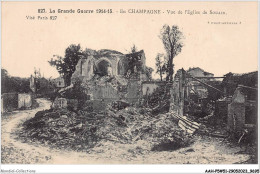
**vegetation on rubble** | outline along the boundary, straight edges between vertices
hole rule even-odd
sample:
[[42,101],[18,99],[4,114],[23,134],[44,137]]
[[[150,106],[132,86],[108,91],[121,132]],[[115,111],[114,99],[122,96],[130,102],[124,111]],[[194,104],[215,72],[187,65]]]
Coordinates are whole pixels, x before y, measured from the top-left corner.
[[161,87],[155,89],[155,90],[152,94],[144,96],[143,103],[142,102],[142,107],[146,107],[152,109],[153,109],[152,112],[153,114],[166,113],[169,111],[170,103],[170,90],[169,86],[166,85]]

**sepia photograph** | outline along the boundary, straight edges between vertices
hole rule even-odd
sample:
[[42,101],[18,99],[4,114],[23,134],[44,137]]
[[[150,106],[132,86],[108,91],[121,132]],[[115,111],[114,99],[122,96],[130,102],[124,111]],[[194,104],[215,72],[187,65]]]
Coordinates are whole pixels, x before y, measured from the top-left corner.
[[[194,165],[209,164],[235,165],[258,164],[258,19],[258,1],[238,2],[90,2],[5,2],[1,3],[1,155],[1,165],[29,164],[62,165],[95,164],[169,164]],[[224,169],[220,166],[201,172],[211,173],[259,173],[259,167]],[[5,169],[0,172],[13,173],[37,173],[37,171],[18,169]]]

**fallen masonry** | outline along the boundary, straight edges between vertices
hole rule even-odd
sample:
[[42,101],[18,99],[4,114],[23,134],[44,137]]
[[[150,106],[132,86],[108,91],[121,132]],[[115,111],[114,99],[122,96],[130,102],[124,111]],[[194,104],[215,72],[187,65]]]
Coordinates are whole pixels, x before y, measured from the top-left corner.
[[66,109],[60,110],[54,110],[54,109],[38,112],[35,117],[25,122],[21,131],[17,132],[20,138],[29,143],[41,143],[52,147],[65,149],[64,148],[80,151],[87,151],[94,147],[98,144],[109,141],[124,144],[132,144],[139,140],[144,140],[150,143],[150,150],[160,151],[165,150],[173,150],[188,146],[193,142],[192,135],[181,129],[178,125],[178,121],[173,115],[165,114],[152,115],[149,109],[142,108],[138,109],[130,106],[120,110],[113,109],[112,105],[108,105],[105,112],[101,114],[91,113],[81,110],[76,113]]

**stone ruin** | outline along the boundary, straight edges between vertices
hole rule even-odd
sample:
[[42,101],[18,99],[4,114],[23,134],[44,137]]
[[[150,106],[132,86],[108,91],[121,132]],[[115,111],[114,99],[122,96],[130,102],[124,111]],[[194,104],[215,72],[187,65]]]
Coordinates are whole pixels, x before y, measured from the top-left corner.
[[[123,101],[133,105],[137,104],[142,96],[142,83],[149,80],[149,74],[147,74],[147,68],[145,63],[146,59],[145,54],[143,50],[134,53],[128,54],[123,54],[117,51],[111,50],[101,50],[97,51],[91,51],[80,59],[76,65],[76,69],[72,76],[71,81],[73,85],[79,81],[84,89],[84,93],[88,96],[86,100],[85,104],[89,107],[94,111],[100,111],[104,110],[106,105],[115,101]],[[68,103],[70,103],[70,99],[68,99]]]
[[130,78],[129,77],[134,75],[135,73],[137,78],[143,78],[140,80],[147,80],[147,78],[145,74],[146,67],[145,62],[146,60],[145,55],[143,50],[130,54],[123,54],[119,52],[112,50],[102,50],[92,53],[90,53],[90,55],[83,57],[79,60],[74,73],[72,76],[72,83],[75,79],[79,78],[83,80],[83,81],[87,81],[93,79],[93,77],[97,76],[101,77],[106,76],[116,76],[126,78]]

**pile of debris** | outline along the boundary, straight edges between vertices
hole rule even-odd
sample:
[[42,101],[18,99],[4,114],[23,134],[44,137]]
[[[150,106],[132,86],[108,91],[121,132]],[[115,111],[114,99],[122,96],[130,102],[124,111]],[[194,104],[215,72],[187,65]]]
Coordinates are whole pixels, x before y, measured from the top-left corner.
[[166,85],[166,86],[158,88],[155,89],[152,94],[148,95],[145,95],[143,99],[142,104],[143,107],[152,108],[152,114],[155,115],[161,113],[166,113],[169,111],[170,105],[170,100],[171,96],[170,94],[170,90],[169,86]]
[[177,125],[176,119],[169,114],[159,114],[153,117],[150,109],[137,109],[133,107],[129,107],[119,110],[114,109],[111,104],[108,106],[103,114],[91,113],[81,110],[76,113],[66,109],[62,110],[52,110],[41,111],[36,114],[35,117],[27,121],[23,125],[23,129],[19,132],[19,136],[28,142],[37,142],[57,148],[67,148],[79,151],[87,151],[101,141],[110,141],[122,144],[133,144],[139,140],[145,140],[151,144],[151,150],[173,150],[190,145],[192,142],[192,136]]
[[38,142],[42,144],[49,145],[54,147],[63,148],[70,148],[75,150],[79,150],[84,148],[85,146],[89,147],[93,147],[95,143],[99,140],[93,135],[96,130],[97,125],[102,124],[102,119],[99,118],[104,116],[96,115],[95,113],[91,113],[85,116],[77,114],[77,113],[70,111],[66,109],[60,110],[54,110],[50,109],[52,110],[41,111],[36,114],[32,119],[26,121],[23,125],[23,129],[19,132],[19,136],[27,142]]
[[128,84],[128,80],[122,77],[116,76],[107,76],[109,75],[104,76],[94,75],[92,79],[87,81],[85,80],[82,81],[82,86],[95,87],[96,85],[99,86],[103,86],[110,85],[114,87],[116,90],[118,86],[126,86]]

